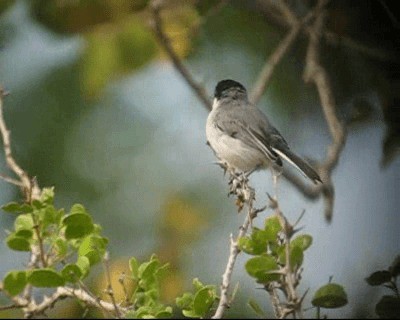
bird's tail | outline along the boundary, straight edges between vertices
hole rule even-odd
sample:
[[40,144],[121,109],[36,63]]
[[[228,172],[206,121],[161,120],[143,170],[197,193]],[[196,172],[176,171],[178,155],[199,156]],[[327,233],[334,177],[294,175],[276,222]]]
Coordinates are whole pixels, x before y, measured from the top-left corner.
[[295,167],[307,177],[313,181],[316,185],[318,182],[322,183],[322,180],[314,169],[300,157],[298,156],[294,153],[288,148],[280,149],[273,148],[274,151],[284,159],[294,166]]

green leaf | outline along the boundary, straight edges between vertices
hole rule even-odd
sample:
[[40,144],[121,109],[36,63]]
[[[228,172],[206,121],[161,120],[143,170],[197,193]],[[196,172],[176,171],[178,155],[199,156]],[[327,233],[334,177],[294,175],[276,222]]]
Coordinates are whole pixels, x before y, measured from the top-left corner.
[[72,213],[64,217],[63,222],[66,227],[65,232],[65,237],[68,239],[72,239],[81,238],[91,233],[94,229],[92,218],[88,214],[84,213],[80,213],[76,212],[77,213]]
[[266,283],[278,280],[280,275],[273,272],[278,270],[278,266],[276,262],[273,257],[269,256],[259,256],[250,259],[246,262],[245,266],[246,270],[249,274],[251,276],[257,279],[257,282],[262,283]]
[[209,311],[217,297],[216,292],[215,286],[210,285],[203,288],[196,293],[194,297],[193,306],[194,312],[202,317],[205,317]]
[[178,307],[179,308],[183,310],[184,309],[192,309],[193,307],[193,302],[194,298],[193,294],[189,292],[185,292],[181,297],[177,297],[175,301],[175,302]]
[[131,272],[132,277],[134,280],[138,279],[139,275],[138,270],[139,269],[139,265],[136,258],[132,257],[129,261],[129,268]]
[[[297,268],[298,268],[302,265],[304,256],[303,254],[303,250],[299,247],[290,245],[290,265],[292,269]],[[279,262],[284,265],[286,265],[286,252],[287,251],[283,250],[280,253],[279,258]]]
[[173,311],[171,307],[170,306],[166,306],[164,309],[164,310],[159,311],[155,314],[155,318],[160,319],[164,319],[171,318],[172,316],[172,311]]
[[83,240],[79,247],[78,251],[78,255],[81,256],[85,256],[89,259],[90,263],[90,265],[93,265],[97,263],[103,258],[108,241],[107,239],[100,236],[94,235],[90,235],[83,239]]
[[34,224],[33,219],[31,214],[21,214],[15,219],[14,226],[16,231],[23,230],[32,230],[34,226]]
[[304,251],[310,247],[312,243],[312,238],[310,235],[306,234],[302,235],[300,235],[295,238],[296,239],[291,240],[291,241],[290,245],[294,247],[295,246],[297,246],[303,250],[301,251]]
[[377,304],[375,308],[375,311],[377,315],[381,318],[386,319],[399,319],[400,317],[400,298],[395,296],[384,295],[381,299]]
[[45,207],[45,204],[38,200],[34,199],[33,201],[32,199],[32,204],[33,208],[39,210]]
[[5,212],[12,213],[27,213],[32,212],[33,208],[29,205],[24,203],[21,204],[16,202],[11,202],[7,204],[2,206],[2,208]]
[[238,244],[240,249],[249,254],[254,255],[259,255],[266,252],[268,244],[269,236],[268,232],[255,228],[254,228],[250,238],[248,237],[241,237],[239,240]]
[[376,286],[381,285],[390,281],[391,281],[392,276],[391,272],[385,270],[383,271],[377,271],[373,273],[368,277],[365,279],[368,284],[372,286]]
[[42,191],[40,198],[40,201],[43,203],[49,204],[49,205],[53,204],[54,200],[54,187],[49,187],[51,188],[43,188]]
[[139,273],[140,283],[139,281],[140,286],[146,290],[148,290],[152,289],[157,282],[155,281],[157,280],[155,276],[156,271],[159,266],[159,261],[155,260],[151,260],[153,261],[146,262],[140,265],[138,272]]
[[240,238],[238,243],[240,250],[241,250],[248,254],[253,255],[259,255],[265,253],[267,249],[267,242],[263,243],[254,241],[255,240],[250,239],[247,237],[244,237]]
[[251,234],[251,238],[255,243],[259,243],[263,244],[267,242],[269,240],[270,235],[267,231],[254,227]]
[[82,278],[86,277],[89,273],[90,269],[90,263],[89,258],[88,258],[85,256],[79,256],[77,260],[76,265],[80,268],[82,276],[81,278]]
[[160,264],[158,260],[150,260],[152,261],[142,263],[139,267],[138,271],[140,279],[141,278],[146,278],[146,277],[154,275],[156,270],[159,266]]
[[75,204],[71,207],[69,215],[70,213],[70,215],[77,214],[88,214],[88,213],[83,205],[79,204]]
[[251,298],[248,302],[249,307],[259,316],[265,318],[266,314],[265,313],[256,301],[252,299]]
[[18,231],[15,234],[16,237],[19,237],[24,238],[28,240],[32,239],[33,233],[33,231],[31,230],[22,229]]
[[82,272],[79,266],[75,264],[68,264],[64,266],[65,267],[61,270],[61,274],[64,279],[66,282],[75,283],[82,277]]
[[28,273],[28,277],[27,279],[29,283],[36,287],[54,287],[63,286],[65,283],[63,276],[58,273],[54,270],[50,268],[44,268],[42,269],[37,269],[33,270]]
[[42,226],[42,228],[46,228],[48,226],[52,224],[54,224],[58,225],[60,222],[63,215],[63,210],[56,210],[54,206],[52,205],[47,205],[47,206],[40,210],[39,213],[39,218],[41,222]]
[[312,304],[317,307],[326,308],[338,308],[346,305],[348,301],[346,292],[342,286],[334,283],[330,283],[323,286],[316,291],[312,300]]
[[63,257],[67,254],[68,248],[68,244],[66,240],[62,238],[57,238],[54,243],[54,248],[58,257]]
[[192,309],[188,309],[190,310],[182,310],[182,314],[186,317],[191,318],[200,318],[200,316]]
[[276,242],[278,233],[282,230],[282,227],[280,223],[279,218],[275,215],[268,217],[265,222],[265,231],[267,232],[267,236],[269,241]]
[[201,290],[204,286],[204,285],[198,278],[194,278],[192,282],[192,283],[194,287],[196,292],[199,290]]
[[19,236],[15,236],[17,235],[15,233],[11,233],[6,239],[6,242],[9,248],[13,250],[20,251],[30,251],[30,242],[27,238]]
[[20,293],[25,287],[27,283],[26,275],[26,271],[11,271],[6,274],[6,275],[3,281],[3,286],[6,291],[12,296],[14,296]]

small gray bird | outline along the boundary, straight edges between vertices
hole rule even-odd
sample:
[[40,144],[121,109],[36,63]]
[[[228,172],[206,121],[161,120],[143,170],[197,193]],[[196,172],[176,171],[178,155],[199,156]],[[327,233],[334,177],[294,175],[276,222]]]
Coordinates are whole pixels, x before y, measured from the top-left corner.
[[301,158],[291,151],[286,141],[275,127],[272,126],[265,114],[248,100],[247,92],[244,86],[238,82],[231,80],[223,80],[217,83],[215,90],[212,110],[209,114],[206,125],[206,134],[208,143],[223,166],[229,169],[247,174],[249,174],[256,170],[265,168],[271,166],[274,171],[281,172],[282,166],[282,158],[287,161],[315,183],[322,182],[319,176],[314,169]]

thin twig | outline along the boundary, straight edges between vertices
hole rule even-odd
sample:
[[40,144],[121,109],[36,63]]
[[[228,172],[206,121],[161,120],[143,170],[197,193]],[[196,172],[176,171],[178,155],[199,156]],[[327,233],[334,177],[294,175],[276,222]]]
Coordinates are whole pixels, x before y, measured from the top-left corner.
[[24,307],[19,305],[13,304],[9,304],[11,305],[1,306],[0,307],[0,311],[8,310],[12,309],[16,309]]
[[107,286],[106,291],[109,296],[110,296],[116,315],[116,316],[119,320],[121,317],[118,306],[117,306],[111,281],[111,277],[109,265],[109,254],[107,251],[104,256],[103,261],[104,270],[106,274],[107,280]]
[[175,67],[186,81],[206,108],[209,110],[211,109],[211,102],[204,88],[195,81],[190,72],[186,67],[172,46],[168,37],[165,33],[163,29],[161,16],[161,12],[162,1],[158,0],[151,1],[151,5],[153,16],[155,33],[161,45],[173,63]]
[[21,188],[23,187],[23,183],[22,185],[21,181],[17,180],[2,174],[0,174],[0,179],[1,179],[9,183],[17,186]]

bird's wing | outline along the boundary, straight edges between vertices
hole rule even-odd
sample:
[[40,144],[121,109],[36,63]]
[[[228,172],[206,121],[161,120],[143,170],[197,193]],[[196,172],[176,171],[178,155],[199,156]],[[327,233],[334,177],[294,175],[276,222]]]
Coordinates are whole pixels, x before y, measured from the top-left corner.
[[233,138],[238,139],[251,147],[259,150],[266,155],[266,157],[280,166],[282,165],[279,155],[275,152],[266,137],[268,137],[258,128],[253,128],[248,125],[243,121],[234,119],[235,120],[219,121],[217,127],[223,132]]

